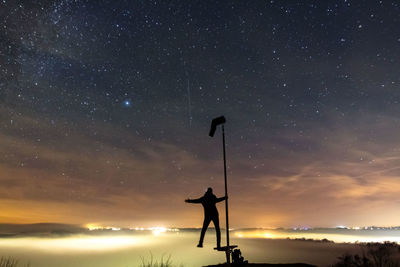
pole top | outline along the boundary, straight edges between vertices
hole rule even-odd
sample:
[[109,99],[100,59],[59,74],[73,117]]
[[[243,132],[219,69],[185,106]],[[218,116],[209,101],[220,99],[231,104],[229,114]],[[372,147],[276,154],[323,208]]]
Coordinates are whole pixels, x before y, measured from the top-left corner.
[[217,126],[221,124],[223,124],[227,121],[226,120],[224,116],[219,116],[221,117],[214,118],[211,123],[211,126],[209,134],[210,137],[213,137],[215,133],[216,129]]

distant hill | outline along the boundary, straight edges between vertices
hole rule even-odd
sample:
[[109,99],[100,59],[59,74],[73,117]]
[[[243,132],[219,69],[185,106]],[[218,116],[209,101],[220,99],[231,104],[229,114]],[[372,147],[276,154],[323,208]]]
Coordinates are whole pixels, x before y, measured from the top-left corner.
[[25,234],[41,234],[45,233],[58,234],[65,234],[82,232],[86,229],[78,225],[65,224],[55,223],[38,223],[34,224],[0,224],[0,236],[11,236]]

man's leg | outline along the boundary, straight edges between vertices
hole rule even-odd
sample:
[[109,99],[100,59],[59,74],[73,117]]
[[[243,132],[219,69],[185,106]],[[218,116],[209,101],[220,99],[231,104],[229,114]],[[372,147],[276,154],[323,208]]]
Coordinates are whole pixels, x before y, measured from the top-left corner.
[[206,217],[205,217],[203,222],[203,226],[202,228],[199,242],[198,247],[202,247],[203,246],[203,242],[205,234],[206,231],[211,220],[210,218]]
[[213,221],[216,233],[217,243],[217,244],[218,249],[221,245],[221,235],[220,231],[219,220],[218,216],[217,216],[213,218]]

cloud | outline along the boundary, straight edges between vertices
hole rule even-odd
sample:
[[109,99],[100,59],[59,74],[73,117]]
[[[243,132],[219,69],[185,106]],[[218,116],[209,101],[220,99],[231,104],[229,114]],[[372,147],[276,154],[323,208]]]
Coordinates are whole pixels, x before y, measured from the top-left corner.
[[[268,139],[259,146],[257,156],[250,159],[242,157],[240,163],[235,162],[231,163],[233,176],[231,180],[232,194],[231,200],[240,212],[233,221],[245,221],[240,217],[248,217],[264,218],[263,225],[275,225],[272,219],[280,215],[286,215],[279,225],[290,226],[302,225],[311,226],[335,226],[335,222],[352,225],[386,225],[395,224],[395,221],[386,221],[388,217],[392,218],[398,193],[400,191],[399,168],[400,159],[396,147],[397,136],[393,135],[399,119],[387,116],[374,121],[375,114],[369,114],[355,121],[351,119],[345,123],[335,124],[330,128],[319,128],[314,126],[308,135],[299,135],[290,131],[279,136]],[[377,211],[378,216],[367,216],[370,209]],[[298,143],[306,145],[301,149],[296,149]],[[385,134],[386,138],[379,138],[380,134]],[[271,214],[271,221],[266,214]],[[394,217],[399,220],[399,215]]]
[[[99,122],[95,125],[85,126],[83,121],[75,121],[73,127],[59,119],[56,126],[46,119],[38,115],[14,117],[13,125],[3,114],[2,123],[7,125],[1,134],[1,148],[4,153],[0,162],[0,174],[2,203],[8,203],[3,221],[26,222],[50,221],[72,223],[105,222],[109,223],[136,224],[166,223],[176,226],[201,225],[201,208],[184,205],[183,200],[188,197],[197,197],[203,194],[203,189],[213,186],[218,195],[223,195],[222,160],[218,155],[221,146],[218,140],[206,140],[187,147],[184,143],[180,146],[158,141],[143,142],[143,138],[122,128]],[[396,139],[395,135],[388,135],[388,139],[376,139],[373,143],[367,129],[374,129],[373,135],[391,131],[396,118],[386,117],[371,125],[371,117],[354,123],[348,122],[335,124],[330,128],[314,127],[300,135],[287,130],[278,136],[268,136],[253,147],[245,147],[235,134],[228,136],[228,174],[230,193],[232,224],[238,226],[275,226],[290,226],[301,224],[320,226],[331,226],[337,220],[359,224],[363,218],[365,223],[386,224],[383,219],[367,217],[363,212],[371,207],[386,206],[380,210],[383,218],[389,213],[400,186],[397,180],[400,158],[392,147]]]
[[[199,160],[195,155],[174,145],[155,141],[144,143],[142,139],[125,130],[100,123],[96,126],[86,127],[77,123],[73,127],[63,126],[56,126],[42,117],[25,115],[14,118],[12,125],[4,115],[1,122],[8,125],[0,135],[1,141],[0,146],[3,153],[0,162],[0,181],[4,186],[0,189],[2,202],[7,202],[11,205],[7,210],[11,218],[24,218],[29,222],[41,221],[46,218],[59,222],[65,220],[81,223],[74,218],[81,216],[81,221],[100,220],[114,220],[139,221],[165,220],[175,224],[179,219],[179,214],[182,210],[184,197],[196,188],[215,173],[216,165]],[[27,208],[38,213],[29,219],[22,215]],[[182,207],[176,210],[170,208],[182,202]],[[87,210],[96,210],[96,216]],[[51,212],[50,217],[42,213]],[[57,124],[65,125],[60,119]],[[203,168],[206,163],[208,168]],[[21,203],[32,203],[25,205]]]

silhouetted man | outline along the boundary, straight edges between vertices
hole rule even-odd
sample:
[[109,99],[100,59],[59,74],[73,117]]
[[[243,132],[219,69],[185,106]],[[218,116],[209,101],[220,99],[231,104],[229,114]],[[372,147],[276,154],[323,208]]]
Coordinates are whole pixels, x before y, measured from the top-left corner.
[[202,203],[204,210],[204,219],[203,226],[201,232],[199,243],[196,247],[203,247],[203,242],[206,231],[210,222],[213,221],[216,233],[217,241],[217,247],[220,248],[221,238],[219,223],[219,217],[218,212],[216,207],[216,203],[220,202],[227,199],[226,197],[217,198],[212,192],[212,188],[208,188],[206,192],[203,197],[196,199],[186,199],[185,202],[188,203]]

